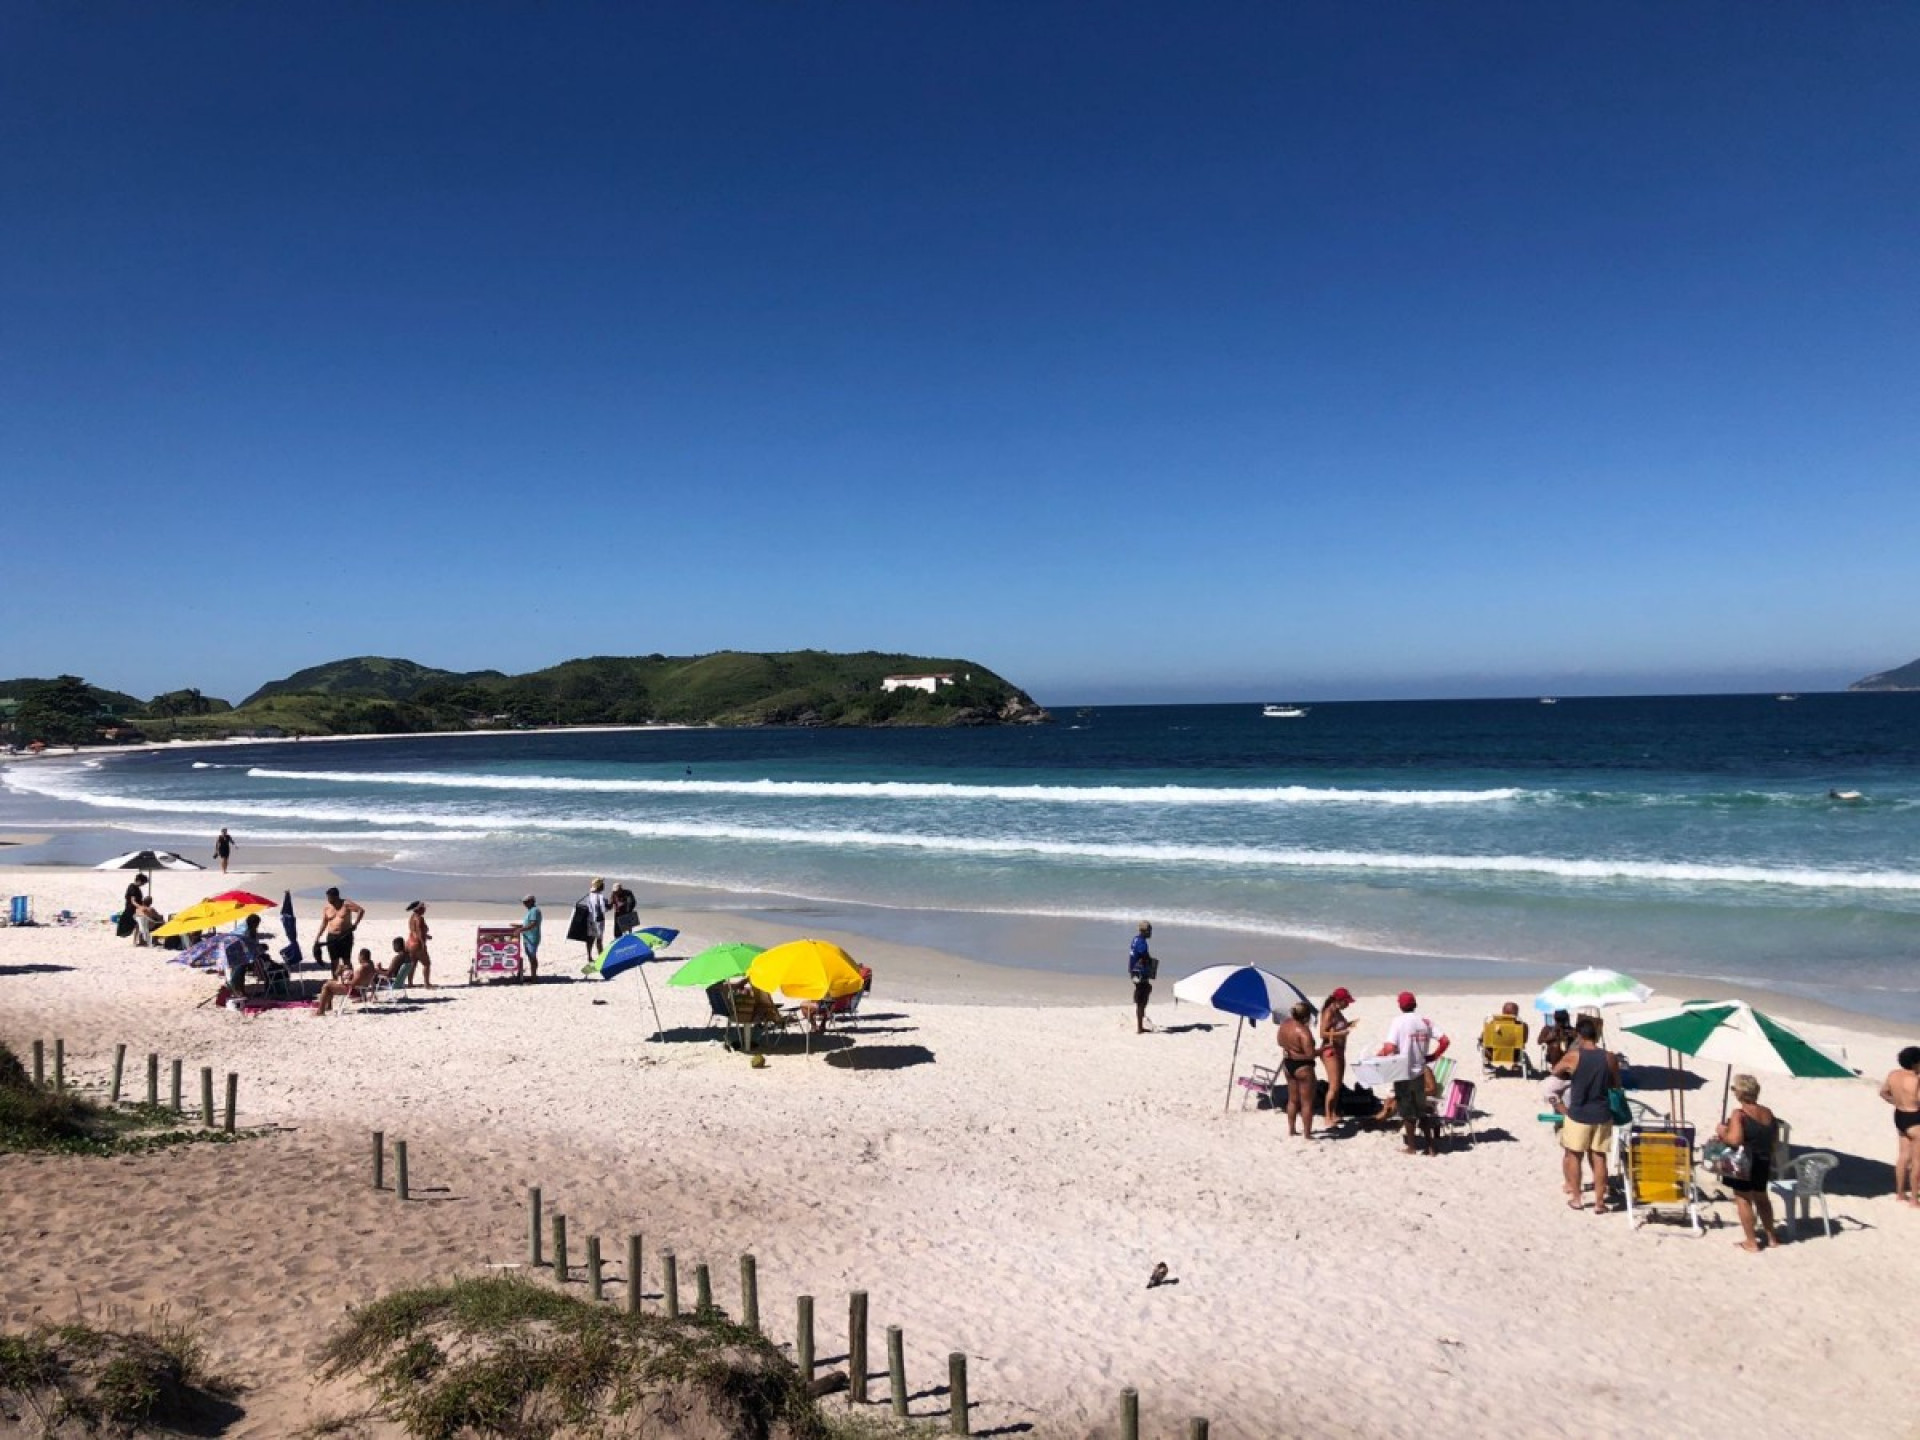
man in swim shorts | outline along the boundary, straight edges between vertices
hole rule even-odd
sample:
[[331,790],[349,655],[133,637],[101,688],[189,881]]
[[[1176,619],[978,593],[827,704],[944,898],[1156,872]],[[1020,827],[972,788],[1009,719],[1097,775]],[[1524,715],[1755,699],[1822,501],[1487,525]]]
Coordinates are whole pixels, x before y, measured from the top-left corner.
[[354,934],[365,915],[364,908],[356,902],[343,899],[337,887],[330,887],[326,892],[326,902],[320,924],[320,936],[324,942],[328,959],[337,980],[352,967]]
[[1898,1057],[1899,1068],[1889,1073],[1880,1093],[1881,1098],[1894,1106],[1894,1120],[1898,1141],[1895,1169],[1896,1199],[1904,1203],[1920,1206],[1920,1046],[1910,1046],[1900,1051]]

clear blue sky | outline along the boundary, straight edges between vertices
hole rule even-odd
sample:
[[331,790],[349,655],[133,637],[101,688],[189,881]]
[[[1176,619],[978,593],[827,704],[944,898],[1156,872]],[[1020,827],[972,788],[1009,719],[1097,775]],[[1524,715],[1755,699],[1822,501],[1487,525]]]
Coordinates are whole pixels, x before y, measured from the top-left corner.
[[186,684],[232,698],[306,663],[371,652],[449,667],[531,668],[579,654],[815,647],[957,654],[995,666],[1047,702],[1822,687],[1920,656],[1919,7],[1907,4],[796,4],[12,4],[0,9],[0,514],[8,538],[2,675],[70,670],[136,694]]

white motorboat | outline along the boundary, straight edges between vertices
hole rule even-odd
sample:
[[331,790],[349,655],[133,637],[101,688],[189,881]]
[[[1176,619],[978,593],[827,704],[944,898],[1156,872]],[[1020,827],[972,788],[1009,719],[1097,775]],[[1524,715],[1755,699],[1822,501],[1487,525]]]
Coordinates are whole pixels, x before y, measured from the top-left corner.
[[1543,705],[1554,705],[1559,703],[1557,697],[1544,696],[1539,698],[1539,703]]
[[1263,707],[1262,715],[1267,718],[1302,718],[1308,713],[1308,708],[1294,705],[1268,704]]

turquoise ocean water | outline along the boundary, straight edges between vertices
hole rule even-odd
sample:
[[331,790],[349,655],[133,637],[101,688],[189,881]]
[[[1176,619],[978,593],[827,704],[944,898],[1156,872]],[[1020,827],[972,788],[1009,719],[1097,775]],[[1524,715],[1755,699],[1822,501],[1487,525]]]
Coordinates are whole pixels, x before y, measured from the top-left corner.
[[199,853],[222,824],[247,843],[284,842],[389,852],[393,871],[456,876],[555,877],[544,888],[568,894],[589,873],[776,897],[769,906],[836,907],[895,937],[941,943],[992,935],[994,955],[1037,967],[1113,968],[1105,950],[1009,955],[1019,916],[1071,917],[1122,938],[1135,917],[1152,915],[1163,936],[1208,933],[1212,947],[1338,971],[1342,946],[1409,957],[1409,964],[1475,975],[1489,962],[1553,970],[1591,962],[1761,985],[1905,1020],[1920,1014],[1920,695],[1809,695],[1790,702],[1767,696],[1318,704],[1298,719],[1267,719],[1256,705],[1065,709],[1054,726],[956,731],[701,730],[476,736],[170,750],[6,766],[0,825],[114,832]]

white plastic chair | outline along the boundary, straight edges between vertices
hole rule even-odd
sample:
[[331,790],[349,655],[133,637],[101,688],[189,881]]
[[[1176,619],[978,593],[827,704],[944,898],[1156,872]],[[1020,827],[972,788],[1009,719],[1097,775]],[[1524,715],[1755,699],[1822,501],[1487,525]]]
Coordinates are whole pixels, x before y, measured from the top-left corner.
[[1794,1211],[1795,1201],[1799,1206],[1799,1221],[1810,1220],[1811,1200],[1818,1199],[1821,1208],[1825,1236],[1831,1237],[1833,1227],[1824,1188],[1827,1175],[1839,1162],[1837,1156],[1830,1152],[1815,1151],[1798,1156],[1789,1163],[1791,1178],[1784,1177],[1771,1180],[1768,1188],[1782,1199],[1784,1216],[1790,1232],[1797,1232]]

